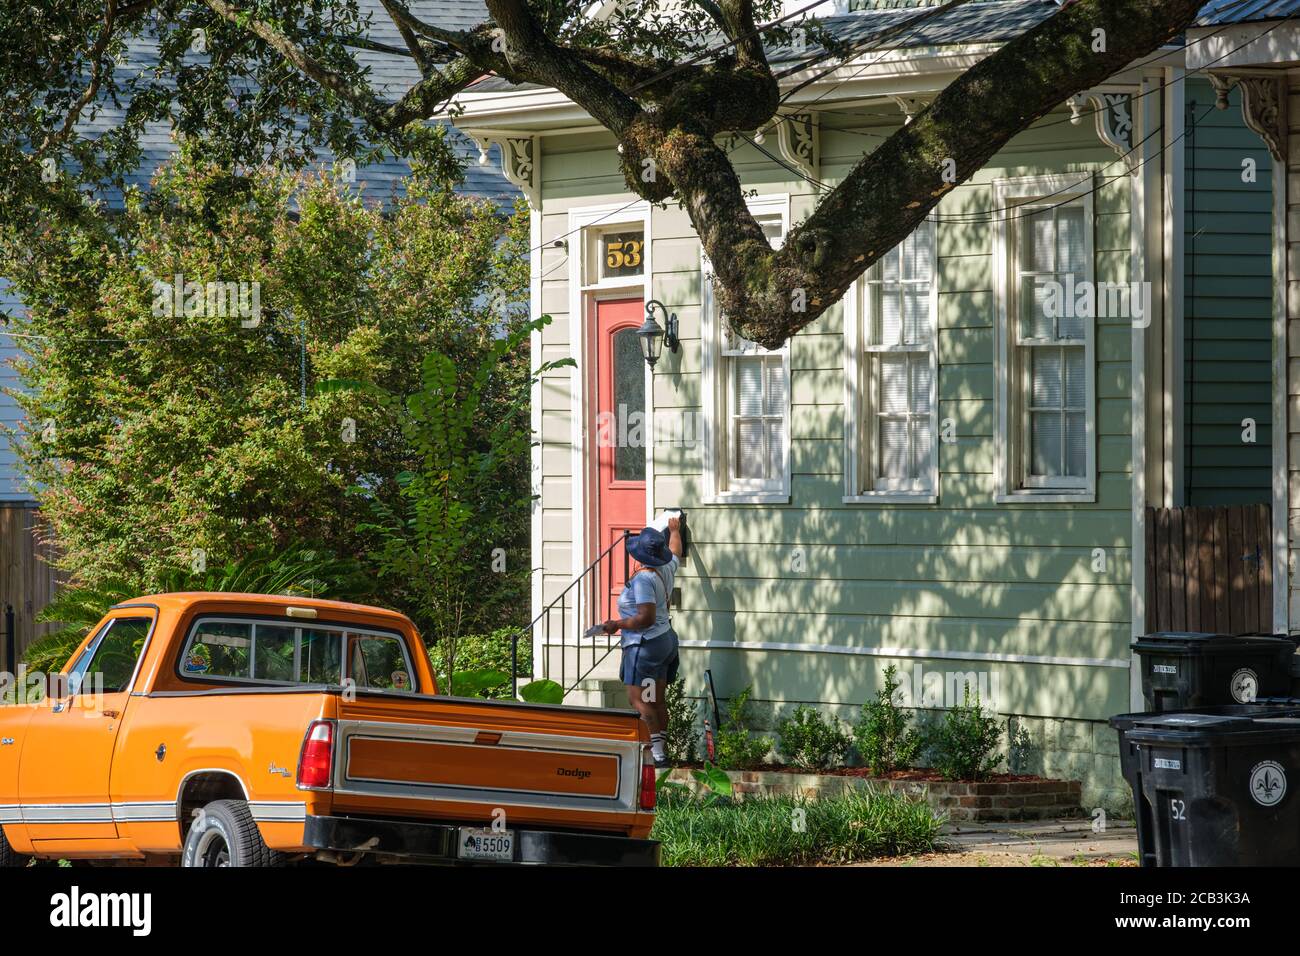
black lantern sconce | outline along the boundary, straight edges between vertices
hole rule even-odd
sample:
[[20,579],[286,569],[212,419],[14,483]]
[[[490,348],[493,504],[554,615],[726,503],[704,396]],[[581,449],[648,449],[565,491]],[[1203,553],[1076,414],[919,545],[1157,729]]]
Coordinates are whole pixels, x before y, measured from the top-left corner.
[[[660,357],[664,346],[674,354],[679,350],[678,327],[678,320],[675,313],[670,313],[664,304],[653,299],[646,302],[646,318],[642,326],[637,330],[644,359],[652,370]],[[662,328],[654,317],[656,308],[665,316]]]

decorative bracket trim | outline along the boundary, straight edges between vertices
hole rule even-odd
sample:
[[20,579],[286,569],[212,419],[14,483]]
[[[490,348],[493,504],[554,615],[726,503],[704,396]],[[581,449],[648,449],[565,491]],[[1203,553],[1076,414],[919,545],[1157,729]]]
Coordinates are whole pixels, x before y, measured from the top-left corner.
[[1134,127],[1132,115],[1132,93],[1090,92],[1071,97],[1069,104],[1072,113],[1071,122],[1075,126],[1081,122],[1085,104],[1091,102],[1098,137],[1124,161],[1131,173],[1138,167],[1139,159],[1133,140]]
[[1283,82],[1277,78],[1243,77],[1241,81],[1243,118],[1247,125],[1265,141],[1274,160],[1280,162],[1286,162],[1288,141],[1286,113],[1287,93]]
[[775,123],[779,151],[785,160],[798,167],[809,179],[818,180],[820,172],[820,151],[819,114],[811,111],[780,115]]
[[522,191],[531,209],[540,210],[541,200],[539,166],[540,146],[539,137],[532,135],[515,135],[505,132],[489,130],[465,130],[463,131],[479,148],[479,165],[485,165],[488,160],[488,150],[493,144],[500,148],[502,159],[502,172],[506,179]]
[[923,110],[933,99],[933,95],[890,95],[889,99],[893,100],[904,113],[904,124],[910,124],[917,114]]
[[1229,107],[1229,94],[1234,86],[1240,87],[1243,120],[1249,128],[1263,139],[1275,161],[1284,162],[1288,153],[1287,114],[1287,91],[1284,81],[1274,73],[1237,75],[1211,72],[1208,77],[1216,92],[1216,108],[1222,110]]

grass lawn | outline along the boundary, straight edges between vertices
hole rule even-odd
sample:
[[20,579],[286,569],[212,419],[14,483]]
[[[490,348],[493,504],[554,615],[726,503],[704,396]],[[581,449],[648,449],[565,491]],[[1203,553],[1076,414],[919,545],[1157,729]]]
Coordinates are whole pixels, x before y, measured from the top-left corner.
[[912,856],[935,851],[943,822],[925,802],[890,792],[862,790],[815,801],[786,797],[750,797],[740,801],[703,799],[678,792],[661,792],[652,837],[662,842],[662,863],[667,866],[768,866],[854,863],[888,856]]

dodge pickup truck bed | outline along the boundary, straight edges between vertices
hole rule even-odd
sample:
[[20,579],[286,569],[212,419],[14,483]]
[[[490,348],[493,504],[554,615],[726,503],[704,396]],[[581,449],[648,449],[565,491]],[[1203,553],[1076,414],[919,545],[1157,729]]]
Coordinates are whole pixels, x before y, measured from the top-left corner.
[[0,707],[0,865],[23,863],[26,858],[163,859],[189,866],[266,866],[307,859],[343,864],[395,861],[655,865],[659,845],[647,839],[654,817],[654,772],[644,725],[633,712],[439,696],[425,648],[408,617],[378,608],[330,601],[242,594],[186,593],[148,596],[114,607],[79,647],[43,700]]

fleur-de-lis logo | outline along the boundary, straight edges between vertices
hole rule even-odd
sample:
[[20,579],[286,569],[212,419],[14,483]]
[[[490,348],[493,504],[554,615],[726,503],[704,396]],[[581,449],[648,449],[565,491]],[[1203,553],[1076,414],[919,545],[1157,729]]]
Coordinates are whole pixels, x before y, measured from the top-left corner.
[[1286,772],[1277,761],[1263,761],[1252,769],[1250,777],[1250,790],[1252,798],[1262,806],[1270,807],[1278,804],[1284,798],[1287,788]]

